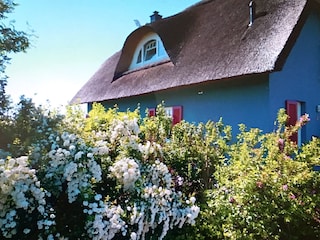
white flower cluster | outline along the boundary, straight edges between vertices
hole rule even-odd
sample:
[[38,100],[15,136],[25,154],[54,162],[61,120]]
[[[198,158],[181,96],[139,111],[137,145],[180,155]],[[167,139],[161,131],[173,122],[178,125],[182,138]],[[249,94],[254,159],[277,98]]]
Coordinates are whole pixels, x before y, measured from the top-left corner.
[[181,192],[176,192],[172,186],[174,185],[171,174],[170,174],[166,165],[157,160],[154,164],[146,166],[142,173],[146,177],[143,183],[143,190],[141,194],[142,201],[140,201],[139,205],[135,205],[132,210],[131,221],[131,225],[136,224],[138,225],[138,229],[135,235],[137,239],[144,239],[146,233],[150,230],[144,226],[150,226],[151,229],[154,229],[162,224],[162,232],[159,238],[160,240],[165,237],[169,229],[175,226],[182,227],[184,223],[194,224],[195,220],[200,212],[200,208],[195,205],[196,198],[192,197],[184,202],[183,201]]
[[[130,233],[130,240],[145,239],[148,232],[158,227],[162,227],[162,231],[159,237],[160,240],[165,237],[169,229],[175,226],[181,227],[186,223],[193,224],[199,213],[200,209],[195,204],[196,199],[192,196],[190,199],[184,200],[181,192],[175,192],[173,181],[167,167],[164,163],[157,161],[153,164],[142,167],[140,174],[139,165],[133,159],[125,158],[118,161],[110,168],[111,174],[124,184],[128,184],[126,188],[136,192],[139,197],[133,201],[125,201],[125,208],[121,207],[121,203],[107,202],[102,201],[102,196],[99,194],[95,196],[96,202],[90,203],[87,201],[83,201],[84,213],[94,216],[93,220],[87,223],[88,232],[93,239],[97,240],[108,239],[113,239],[119,232],[123,235]],[[132,182],[140,181],[139,187],[132,185],[129,181],[130,177],[124,178],[124,175],[129,176],[132,172]],[[123,216],[129,217],[129,221],[125,221]]]
[[88,148],[84,142],[73,134],[63,133],[61,137],[57,137],[55,142],[53,142],[51,150],[48,154],[49,161],[46,171],[46,178],[54,180],[54,185],[61,187],[65,181],[67,184],[67,191],[69,204],[70,203],[74,202],[83,189],[91,187],[92,180],[99,182],[101,179],[102,174],[100,165],[94,160],[94,153],[98,152],[99,150]]
[[110,203],[106,203],[101,200],[102,196],[98,193],[95,197],[96,202],[90,203],[86,201],[83,202],[83,206],[85,207],[84,212],[89,215],[93,215],[95,219],[91,222],[87,222],[87,227],[89,235],[93,240],[105,240],[113,239],[117,233],[122,232],[122,235],[125,236],[127,232],[127,226],[125,221],[120,217],[125,211],[119,206],[111,205]]
[[109,152],[108,144],[107,142],[102,140],[99,140],[95,142],[95,148],[93,150],[94,154],[96,154],[102,156],[107,155]]
[[161,186],[161,185],[166,188],[169,189],[174,185],[173,183],[172,176],[169,171],[166,165],[158,160],[156,160],[154,164],[150,165],[146,165],[144,172],[148,176],[148,180],[147,184],[155,186]]
[[[37,211],[43,218],[38,221],[38,227],[44,221],[50,221],[46,224],[50,226],[54,224],[54,220],[47,220],[48,215],[45,210],[46,203],[44,190],[40,188],[40,183],[35,174],[35,170],[28,167],[28,161],[27,157],[20,157],[15,159],[13,158],[5,160],[0,158],[0,228],[2,236],[9,238],[13,237],[17,232],[16,230],[17,224],[16,220],[20,217],[17,214],[17,209],[21,209],[25,210],[26,214],[30,214],[34,211]],[[28,232],[31,230],[27,228],[23,231]]]
[[113,143],[118,140],[120,144],[133,149],[138,149],[138,144],[139,140],[138,135],[140,133],[140,129],[138,124],[138,120],[136,118],[134,119],[129,119],[126,117],[124,117],[123,120],[118,119],[114,119],[110,126],[110,142]]
[[136,181],[140,178],[140,169],[138,164],[134,159],[128,158],[124,158],[117,161],[109,168],[110,174],[111,177],[115,177],[123,186],[123,188],[125,191],[133,189]]
[[139,204],[135,203],[133,207],[127,207],[131,212],[130,225],[133,226],[137,225],[138,227],[135,232],[131,232],[131,239],[145,239],[147,234],[150,230],[150,228],[153,229],[162,225],[162,230],[161,234],[158,239],[161,240],[165,237],[169,229],[171,229],[175,226],[178,226],[180,228],[186,223],[190,224],[194,224],[197,217],[200,211],[200,208],[192,203],[192,198],[195,202],[195,197],[191,197],[187,206],[182,206],[182,204],[179,200],[175,201],[172,198],[175,194],[172,192],[160,189],[153,188],[153,197],[146,202],[139,202]]
[[143,160],[147,160],[150,156],[151,155],[158,157],[162,156],[162,150],[161,145],[155,142],[152,142],[148,141],[144,144],[139,144],[139,150],[142,154],[142,156]]

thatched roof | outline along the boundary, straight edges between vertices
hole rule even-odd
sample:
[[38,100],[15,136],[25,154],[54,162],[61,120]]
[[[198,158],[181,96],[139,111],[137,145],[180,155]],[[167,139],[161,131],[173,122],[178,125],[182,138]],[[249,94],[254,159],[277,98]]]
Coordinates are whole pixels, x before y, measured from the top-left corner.
[[[249,18],[249,1],[241,0],[211,0],[200,2],[178,14],[155,22],[139,28],[128,36],[121,51],[116,53],[104,62],[100,68],[80,90],[72,100],[73,103],[79,102],[84,103],[116,99],[149,93],[157,91],[209,81],[220,80],[242,76],[276,71],[280,69],[298,34],[305,19],[306,12],[309,8],[306,0],[255,0],[257,16],[252,26],[248,28]],[[127,70],[138,42],[147,32],[156,32],[162,40],[171,61],[165,62],[139,70],[128,72]]]

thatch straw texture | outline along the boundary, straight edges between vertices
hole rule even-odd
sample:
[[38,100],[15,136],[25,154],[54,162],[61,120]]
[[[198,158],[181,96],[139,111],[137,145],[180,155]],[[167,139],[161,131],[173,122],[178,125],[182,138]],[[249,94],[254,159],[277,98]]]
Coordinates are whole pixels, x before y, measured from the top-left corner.
[[[128,36],[121,51],[116,53],[104,62],[100,68],[80,90],[72,100],[73,103],[78,102],[84,103],[116,99],[149,93],[166,89],[209,81],[219,80],[247,75],[264,73],[279,70],[292,46],[304,20],[308,7],[307,0],[256,0],[256,18],[252,26],[248,28],[249,18],[248,0],[213,0],[200,2],[178,14],[144,26],[136,30]],[[129,72],[127,70],[138,42],[147,32],[155,32],[159,35],[171,60],[138,70]]]

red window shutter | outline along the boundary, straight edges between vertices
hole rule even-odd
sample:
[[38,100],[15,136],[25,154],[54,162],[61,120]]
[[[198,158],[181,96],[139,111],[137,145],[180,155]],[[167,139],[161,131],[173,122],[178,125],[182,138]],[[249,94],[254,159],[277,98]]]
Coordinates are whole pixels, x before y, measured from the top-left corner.
[[154,108],[149,108],[148,111],[148,117],[155,116],[156,114],[156,109]]
[[172,121],[173,125],[177,124],[178,123],[182,120],[182,106],[174,106],[173,109],[173,115],[172,119],[173,117]]
[[[286,112],[289,117],[287,124],[288,126],[292,126],[295,125],[298,120],[298,112],[299,102],[295,101],[286,101]],[[298,141],[298,133],[295,133],[289,138],[293,141],[297,143]]]

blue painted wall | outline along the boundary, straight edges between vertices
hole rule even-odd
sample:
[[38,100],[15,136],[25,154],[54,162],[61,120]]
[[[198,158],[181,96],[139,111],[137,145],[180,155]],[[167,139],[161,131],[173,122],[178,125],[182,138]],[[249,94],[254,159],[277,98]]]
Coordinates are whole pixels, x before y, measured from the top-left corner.
[[302,113],[309,113],[311,121],[305,128],[305,140],[309,140],[312,135],[320,136],[320,113],[316,113],[316,106],[320,104],[320,17],[315,13],[311,13],[307,19],[304,26],[281,71],[270,74],[270,115],[274,116],[279,108],[285,108],[285,100],[301,101],[303,105]]
[[210,119],[217,122],[221,116],[225,124],[231,125],[236,133],[238,128],[238,123],[244,123],[249,127],[257,127],[262,129],[269,130],[267,118],[269,113],[268,102],[269,93],[268,86],[268,75],[262,75],[230,80],[210,82],[193,86],[179,88],[141,96],[105,102],[102,102],[106,108],[113,107],[116,103],[121,111],[128,110],[126,109],[134,110],[139,102],[141,110],[143,114],[146,108],[154,108],[164,100],[166,106],[174,106],[179,105],[183,106],[183,119],[190,122],[206,122]]

